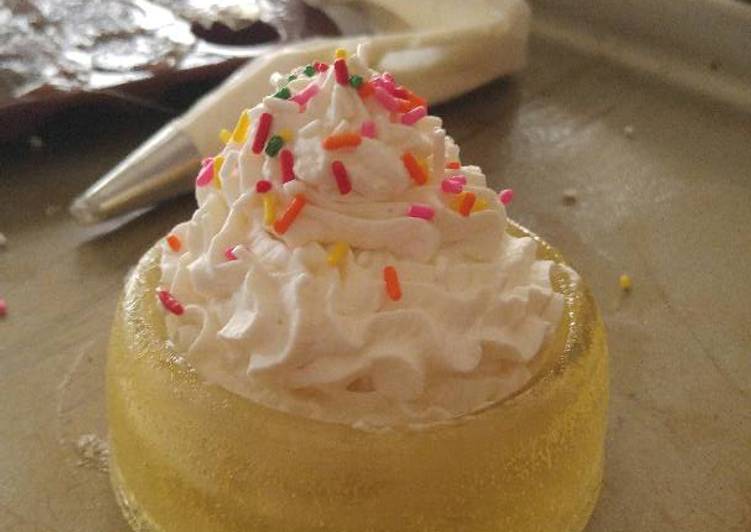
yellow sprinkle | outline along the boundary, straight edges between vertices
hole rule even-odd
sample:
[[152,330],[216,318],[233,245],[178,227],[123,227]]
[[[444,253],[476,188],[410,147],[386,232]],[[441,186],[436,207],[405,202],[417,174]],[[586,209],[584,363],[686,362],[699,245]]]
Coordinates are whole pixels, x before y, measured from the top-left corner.
[[274,196],[270,193],[266,193],[263,197],[264,217],[264,225],[271,225],[275,222],[276,216],[276,204]]
[[222,188],[222,184],[220,174],[220,172],[224,162],[224,156],[219,155],[214,158],[213,169],[213,177],[212,182],[215,188],[220,189]]
[[290,143],[293,139],[293,134],[291,130],[287,128],[286,128],[279,130],[278,134],[284,141],[286,143]]
[[334,53],[336,59],[346,59],[348,55],[347,51],[345,49],[341,48],[337,48],[335,51],[335,55]]
[[329,251],[328,260],[329,265],[333,266],[337,266],[348,252],[349,248],[348,244],[344,242],[338,242],[333,245],[330,252]]
[[472,207],[471,212],[476,212],[481,211],[487,208],[488,205],[486,200],[483,198],[478,198],[475,202]]
[[229,130],[225,129],[221,129],[219,136],[221,142],[226,144],[231,139],[232,135],[232,134]]
[[232,134],[232,141],[236,143],[242,143],[245,141],[250,123],[249,115],[246,109],[240,115],[236,125]]
[[625,291],[629,291],[631,289],[632,285],[632,281],[629,275],[625,274],[621,274],[619,278],[619,284],[621,289]]
[[425,159],[417,159],[418,164],[423,170],[425,174],[426,178],[426,183],[430,181],[430,170]]

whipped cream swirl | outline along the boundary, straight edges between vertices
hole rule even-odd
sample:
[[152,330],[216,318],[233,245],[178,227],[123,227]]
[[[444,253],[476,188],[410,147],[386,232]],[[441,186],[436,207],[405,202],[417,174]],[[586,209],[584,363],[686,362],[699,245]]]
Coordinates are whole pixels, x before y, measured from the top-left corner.
[[[459,150],[435,116],[407,119],[383,93],[405,95],[390,77],[368,69],[361,50],[346,60],[349,76],[362,76],[371,93],[337,81],[336,68],[297,70],[291,76],[274,75],[272,82],[283,98],[270,96],[246,113],[251,122],[246,133],[241,124],[222,152],[223,163],[212,185],[196,187],[198,209],[190,220],[173,228],[180,247],[163,243],[161,284],[184,308],[182,315],[165,314],[168,334],[178,352],[206,380],[271,407],[323,420],[370,427],[431,423],[464,415],[515,392],[531,378],[529,365],[560,322],[564,299],[551,288],[551,262],[536,260],[536,242],[506,234],[506,212],[477,166],[446,169],[447,162],[459,160]],[[278,136],[292,155],[294,177],[285,183],[280,153],[253,152],[266,113],[273,116],[267,137]],[[285,232],[276,231],[268,216],[278,219],[293,199],[302,195],[307,202]],[[385,290],[383,270],[390,265],[397,271],[402,297],[396,301]],[[361,134],[358,145],[326,150],[323,142],[332,135]],[[408,151],[429,179],[419,185],[403,161]],[[332,162],[339,161],[346,170],[351,190],[344,193],[332,172]],[[476,197],[472,212],[460,213],[457,185]],[[407,216],[413,204],[430,213],[428,217]],[[456,176],[447,192],[442,180]],[[340,258],[332,262],[331,253],[338,246]]]

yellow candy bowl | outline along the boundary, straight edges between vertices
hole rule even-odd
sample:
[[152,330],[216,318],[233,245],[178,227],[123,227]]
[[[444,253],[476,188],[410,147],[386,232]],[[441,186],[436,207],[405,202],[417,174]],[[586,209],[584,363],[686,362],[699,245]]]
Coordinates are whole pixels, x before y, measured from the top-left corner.
[[[601,317],[585,283],[572,281],[564,268],[554,268],[553,284],[566,300],[562,323],[535,367],[535,377],[519,392],[489,407],[450,423],[421,428],[368,432],[343,425],[312,420],[268,408],[203,381],[171,349],[167,341],[163,313],[154,294],[159,280],[159,250],[155,247],[143,257],[126,286],[114,323],[107,367],[107,392],[112,484],[119,503],[131,527],[137,531],[184,532],[321,531],[479,531],[582,531],[596,503],[603,475],[603,453],[608,395],[607,349]],[[537,237],[540,257],[564,263],[560,254]],[[515,235],[533,235],[513,223],[508,230]]]

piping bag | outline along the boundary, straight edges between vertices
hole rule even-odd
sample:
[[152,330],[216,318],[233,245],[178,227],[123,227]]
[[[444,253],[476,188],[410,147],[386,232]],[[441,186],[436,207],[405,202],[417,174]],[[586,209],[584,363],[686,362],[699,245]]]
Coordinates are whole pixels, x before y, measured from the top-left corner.
[[269,91],[268,79],[274,72],[285,72],[317,60],[329,61],[338,47],[353,51],[360,44],[366,44],[369,64],[375,69],[389,72],[402,84],[408,86],[432,105],[454,98],[494,79],[521,69],[525,64],[530,12],[524,0],[414,0],[305,0],[310,4],[326,12],[346,33],[348,26],[362,25],[362,19],[378,29],[378,34],[347,38],[307,40],[279,48],[239,69],[220,86],[200,99],[184,114],[166,125],[76,199],[69,210],[81,223],[94,223],[149,206],[191,190],[202,158],[220,151],[222,145],[217,133],[223,128],[231,128],[240,112],[260,101]]

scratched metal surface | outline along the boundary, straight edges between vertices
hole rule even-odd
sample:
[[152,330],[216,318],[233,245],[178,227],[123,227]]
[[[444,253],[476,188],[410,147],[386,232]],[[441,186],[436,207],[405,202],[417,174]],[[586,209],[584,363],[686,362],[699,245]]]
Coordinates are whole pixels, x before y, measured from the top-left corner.
[[[588,532],[649,530],[744,531],[751,529],[751,288],[751,116],[728,105],[681,91],[648,76],[535,39],[528,72],[514,81],[496,82],[438,110],[463,148],[463,160],[481,165],[497,188],[512,186],[517,193],[509,214],[560,247],[590,283],[602,309],[609,332],[612,360],[612,391],[605,486]],[[72,130],[52,129],[48,145],[38,149],[4,148],[0,160],[0,230],[8,236],[8,248],[0,252],[0,294],[8,300],[9,313],[0,326],[0,531],[126,532],[100,464],[96,437],[105,437],[103,371],[109,324],[124,275],[151,243],[192,212],[192,199],[184,198],[127,223],[87,229],[75,225],[61,206],[155,130],[163,118],[142,114],[114,120],[80,119]],[[622,271],[632,275],[635,287],[630,295],[620,293],[617,280]]]

